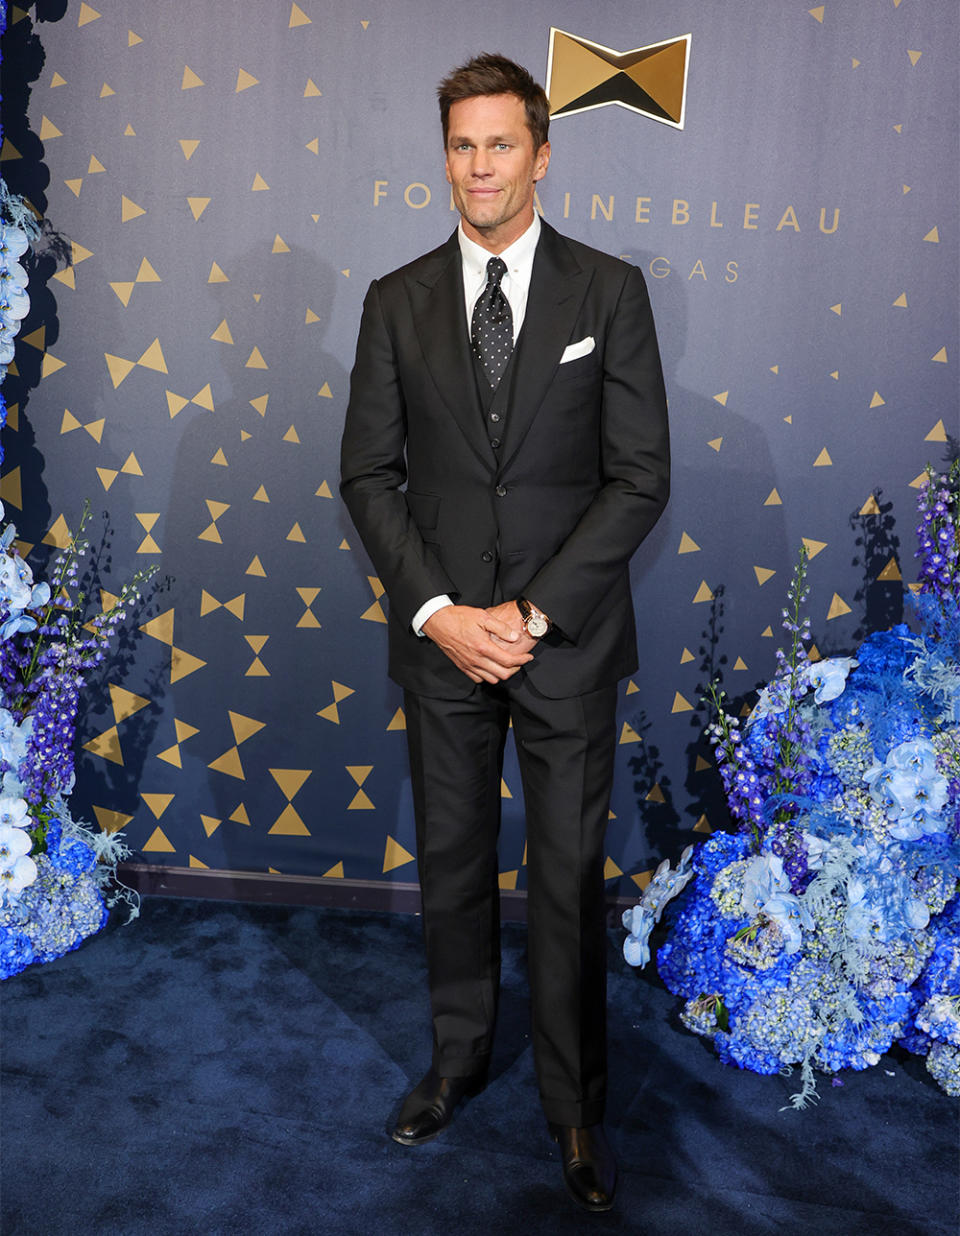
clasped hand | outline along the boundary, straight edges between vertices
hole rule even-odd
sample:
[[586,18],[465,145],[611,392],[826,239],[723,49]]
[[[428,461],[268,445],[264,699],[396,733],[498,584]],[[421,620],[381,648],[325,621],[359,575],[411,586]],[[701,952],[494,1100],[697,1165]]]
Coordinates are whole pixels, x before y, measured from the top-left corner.
[[448,657],[453,663],[475,683],[485,682],[493,684],[507,680],[532,659],[532,650],[538,642],[525,632],[516,602],[510,601],[488,609],[457,605],[445,606],[434,613],[423,626],[423,631]]

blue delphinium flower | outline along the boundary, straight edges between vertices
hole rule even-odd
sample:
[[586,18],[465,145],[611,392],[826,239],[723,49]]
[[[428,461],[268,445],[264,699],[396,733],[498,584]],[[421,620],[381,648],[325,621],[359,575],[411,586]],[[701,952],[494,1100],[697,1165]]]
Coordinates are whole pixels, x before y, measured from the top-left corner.
[[928,631],[956,655],[960,652],[960,625],[958,621],[958,599],[960,595],[960,459],[954,459],[947,475],[939,475],[928,464],[925,481],[918,496],[918,509],[921,518],[917,529],[918,547],[915,556],[920,560],[918,572],[919,593],[916,597],[919,612]]
[[[6,977],[27,965],[56,958],[101,927],[107,912],[103,891],[111,906],[125,900],[131,920],[138,913],[138,896],[116,880],[116,863],[130,853],[118,834],[110,835],[73,823],[65,799],[74,784],[74,726],[85,677],[105,660],[111,639],[152,571],[137,572],[111,605],[90,617],[84,606],[93,584],[80,570],[88,545],[82,534],[90,513],[86,503],[77,531],[54,559],[50,582],[34,579],[30,566],[16,550],[16,529],[11,522],[0,530],[0,977]],[[0,335],[9,338],[16,294],[23,282],[10,265],[24,250],[23,234],[32,233],[32,217],[26,207],[10,198],[0,179]],[[0,336],[0,376],[5,342]],[[11,214],[20,229],[8,225]]]

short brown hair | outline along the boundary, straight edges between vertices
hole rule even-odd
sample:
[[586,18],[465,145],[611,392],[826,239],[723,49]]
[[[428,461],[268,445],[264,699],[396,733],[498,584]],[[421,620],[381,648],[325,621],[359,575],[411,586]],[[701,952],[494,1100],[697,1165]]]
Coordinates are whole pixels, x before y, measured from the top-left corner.
[[474,57],[451,72],[439,85],[437,90],[445,145],[447,141],[450,106],[455,102],[479,96],[510,94],[517,96],[525,106],[527,126],[531,134],[536,152],[547,141],[549,125],[549,104],[545,92],[526,69],[501,55],[486,53]]

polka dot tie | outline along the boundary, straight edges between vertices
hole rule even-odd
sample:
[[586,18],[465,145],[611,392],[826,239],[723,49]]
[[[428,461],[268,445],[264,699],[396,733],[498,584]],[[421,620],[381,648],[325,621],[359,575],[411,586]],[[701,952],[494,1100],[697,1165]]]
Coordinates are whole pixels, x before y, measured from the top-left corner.
[[471,324],[471,338],[474,351],[492,388],[496,388],[508,363],[513,347],[513,332],[512,315],[509,303],[500,286],[501,280],[507,269],[505,262],[500,257],[491,257],[487,264],[487,283],[474,307]]

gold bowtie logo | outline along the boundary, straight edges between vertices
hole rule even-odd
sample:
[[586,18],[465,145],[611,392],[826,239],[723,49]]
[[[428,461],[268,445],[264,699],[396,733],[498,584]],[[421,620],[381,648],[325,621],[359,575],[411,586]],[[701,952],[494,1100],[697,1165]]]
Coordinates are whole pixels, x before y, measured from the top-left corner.
[[683,128],[687,71],[692,35],[688,35],[624,52],[618,51],[551,27],[546,89],[550,104],[551,118],[615,104],[676,128]]

